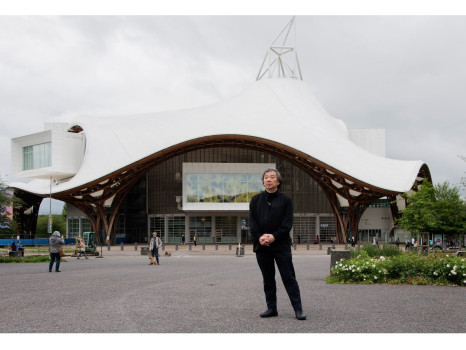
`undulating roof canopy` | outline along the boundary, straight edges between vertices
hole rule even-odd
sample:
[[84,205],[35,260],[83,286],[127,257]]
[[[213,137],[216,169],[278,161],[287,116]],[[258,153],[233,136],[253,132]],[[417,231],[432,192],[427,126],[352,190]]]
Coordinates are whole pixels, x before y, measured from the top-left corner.
[[[242,93],[223,102],[191,109],[144,114],[106,117],[80,116],[70,122],[65,131],[84,133],[86,145],[81,167],[75,176],[66,181],[53,184],[52,194],[71,193],[78,189],[86,189],[90,184],[104,183],[110,174],[124,176],[133,164],[141,164],[146,159],[153,159],[157,153],[184,144],[207,138],[222,138],[264,141],[282,147],[322,166],[331,174],[335,172],[342,175],[348,183],[355,182],[364,187],[391,194],[409,191],[418,179],[421,168],[428,169],[421,160],[411,161],[393,160],[373,154],[359,147],[350,140],[344,122],[331,116],[326,112],[305,82],[295,79],[284,78],[280,79],[263,79],[255,82]],[[29,183],[11,183],[11,187],[46,197],[50,191],[50,182],[46,180],[34,180]]]

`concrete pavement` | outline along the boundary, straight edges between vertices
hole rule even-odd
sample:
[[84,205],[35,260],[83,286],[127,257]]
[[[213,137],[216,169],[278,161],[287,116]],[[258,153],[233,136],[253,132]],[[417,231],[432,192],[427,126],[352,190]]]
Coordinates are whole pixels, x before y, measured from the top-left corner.
[[110,251],[103,247],[103,258],[78,259],[69,257],[61,265],[62,273],[48,272],[47,263],[25,264],[0,264],[0,332],[7,333],[259,333],[465,333],[466,289],[462,287],[377,285],[328,285],[324,278],[329,274],[330,258],[325,249],[321,250],[316,246],[308,251],[306,245],[299,246],[293,256],[296,272],[302,295],[304,310],[308,317],[306,321],[296,320],[281,280],[277,277],[279,317],[263,320],[258,315],[266,308],[259,269],[251,246],[246,246],[244,257],[235,256],[235,247],[221,246],[216,251],[215,246],[198,247],[179,246],[177,251],[172,245],[165,248],[173,252],[171,257],[161,255],[161,266],[148,266],[148,258],[128,244],[123,250],[118,246],[113,246]]

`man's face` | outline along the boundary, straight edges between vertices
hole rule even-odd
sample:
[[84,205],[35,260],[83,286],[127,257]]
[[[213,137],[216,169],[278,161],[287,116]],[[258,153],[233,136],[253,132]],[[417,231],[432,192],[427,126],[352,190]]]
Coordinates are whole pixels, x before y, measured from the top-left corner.
[[277,174],[273,171],[269,171],[271,172],[266,172],[263,179],[264,186],[267,192],[272,193],[277,191],[278,186],[280,183],[278,179]]

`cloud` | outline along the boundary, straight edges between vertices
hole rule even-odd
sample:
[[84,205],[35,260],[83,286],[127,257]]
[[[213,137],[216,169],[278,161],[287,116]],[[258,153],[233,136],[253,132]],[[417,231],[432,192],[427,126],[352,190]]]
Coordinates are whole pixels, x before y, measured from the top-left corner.
[[[289,20],[290,16],[0,16],[0,119],[0,174],[10,174],[10,138],[41,131],[45,121],[68,121],[79,115],[111,115],[144,113],[170,109],[183,109],[216,102],[233,96],[254,82],[269,44]],[[466,146],[463,135],[465,129],[466,53],[466,16],[298,16],[296,20],[296,46],[303,76],[330,114],[345,121],[349,128],[383,128],[387,130],[387,156],[396,159],[423,159],[429,166],[435,181],[447,180],[456,184],[464,173],[465,164],[456,155],[465,153]]]

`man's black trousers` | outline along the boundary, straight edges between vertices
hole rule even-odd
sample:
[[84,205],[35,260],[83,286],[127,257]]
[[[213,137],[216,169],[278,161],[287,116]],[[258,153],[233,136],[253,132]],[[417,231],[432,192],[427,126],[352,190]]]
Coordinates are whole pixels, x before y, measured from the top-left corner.
[[292,259],[292,255],[290,251],[278,251],[274,252],[270,251],[263,252],[259,251],[255,253],[257,261],[263,276],[264,290],[268,309],[277,310],[276,284],[275,277],[275,261],[279,271],[284,285],[289,297],[294,310],[297,311],[302,311],[302,306],[299,287],[295,275]]

